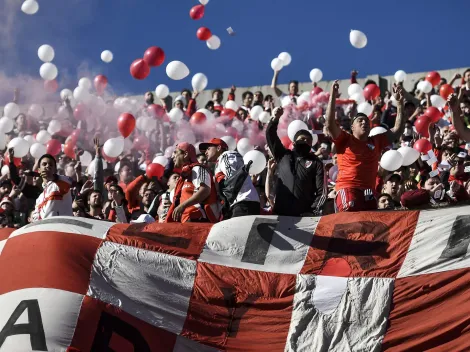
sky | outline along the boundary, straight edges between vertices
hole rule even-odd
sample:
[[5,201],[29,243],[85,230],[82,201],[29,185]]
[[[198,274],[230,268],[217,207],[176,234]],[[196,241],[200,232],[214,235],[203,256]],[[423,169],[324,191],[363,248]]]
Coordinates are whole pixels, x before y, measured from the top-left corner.
[[[191,87],[191,75],[200,72],[205,73],[209,81],[208,89],[235,86],[243,87],[270,84],[273,72],[269,64],[280,52],[287,51],[292,55],[292,63],[281,71],[279,83],[287,83],[290,79],[308,82],[310,69],[321,68],[324,80],[347,78],[352,69],[358,70],[361,77],[371,74],[391,75],[401,68],[407,72],[418,72],[470,66],[469,24],[470,0],[439,1],[435,0],[356,1],[272,0],[209,0],[203,20],[195,21],[189,17],[189,10],[200,2],[193,0],[39,0],[40,8],[36,15],[28,16],[20,12],[21,2],[17,0],[0,0],[0,105],[6,103],[3,93],[13,90],[14,85],[39,88],[42,83],[39,74],[40,61],[36,50],[43,44],[51,44],[57,53],[54,62],[58,68],[60,89],[76,87],[79,77],[105,74],[116,94],[141,94],[163,83],[173,91]],[[129,67],[132,61],[143,56],[144,51],[151,46],[159,46],[166,52],[166,61],[162,66],[154,68],[145,80],[137,81],[130,76]],[[165,65],[174,60],[183,61],[189,68],[192,74],[182,81],[172,81],[165,74]],[[196,30],[203,25],[223,40],[220,49],[213,51],[196,38]],[[352,47],[348,40],[351,28],[363,31],[368,37],[368,47],[359,50]],[[106,48],[114,53],[114,61],[107,65],[100,60],[100,54]],[[229,36],[226,29],[231,26],[236,32],[236,36]]]

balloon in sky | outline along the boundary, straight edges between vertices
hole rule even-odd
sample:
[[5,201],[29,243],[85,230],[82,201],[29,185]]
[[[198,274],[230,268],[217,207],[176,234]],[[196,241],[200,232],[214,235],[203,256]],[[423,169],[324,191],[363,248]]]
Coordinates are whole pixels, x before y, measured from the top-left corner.
[[29,15],[33,15],[37,13],[39,9],[39,4],[34,0],[26,0],[22,5],[21,9],[24,13]]
[[183,62],[179,61],[172,61],[167,65],[166,70],[168,77],[174,80],[181,80],[188,76],[190,72],[188,68]]
[[197,5],[190,9],[190,16],[193,20],[197,20],[201,19],[204,15],[205,11],[205,6],[203,5]]
[[221,41],[219,37],[215,35],[212,35],[212,37],[208,39],[206,43],[209,49],[213,50],[217,50],[221,45]]
[[50,63],[44,63],[40,68],[40,76],[45,80],[53,80],[57,77],[58,73],[57,67],[54,64]]
[[396,82],[401,83],[399,82],[404,82],[406,80],[407,76],[406,72],[402,70],[400,70],[396,72],[394,76]]
[[200,27],[197,32],[197,35],[198,39],[202,41],[206,41],[211,38],[212,34],[209,28],[205,27]]
[[209,2],[209,0],[199,0],[199,2],[203,5],[207,5]]
[[44,83],[44,88],[46,92],[50,93],[54,93],[56,92],[58,88],[58,84],[56,80],[45,80]]
[[55,55],[55,52],[52,46],[45,44],[43,45],[41,45],[38,50],[38,55],[39,59],[45,63],[50,62],[54,59]]
[[124,138],[126,138],[131,134],[135,127],[136,123],[135,117],[132,115],[128,113],[124,113],[119,116],[118,121],[118,128],[121,134]]
[[165,55],[164,51],[160,47],[154,46],[152,46],[145,51],[143,59],[149,66],[154,67],[162,65],[165,59]]
[[106,63],[110,63],[113,59],[113,53],[111,51],[107,50],[106,50],[101,53],[101,60]]
[[284,65],[282,60],[278,58],[276,58],[271,61],[271,67],[275,72],[280,71],[283,67]]
[[150,72],[150,68],[146,61],[142,59],[137,59],[131,64],[130,69],[131,76],[138,80],[142,80],[146,78],[149,74]]
[[350,41],[353,46],[358,49],[360,49],[364,48],[367,44],[367,39],[366,35],[362,32],[357,30],[351,30],[350,35]]
[[434,71],[432,72],[430,72],[426,77],[426,81],[430,82],[431,83],[433,87],[439,84],[441,79],[440,75],[438,72]]
[[99,95],[102,95],[107,87],[108,81],[107,77],[103,75],[97,75],[94,80],[94,85],[96,90]]
[[313,69],[312,69],[310,73],[310,78],[313,83],[316,83],[322,80],[323,74],[321,70],[317,68]]
[[278,58],[282,61],[283,65],[284,66],[288,66],[291,62],[292,59],[290,54],[287,52],[283,52],[279,54]]
[[192,86],[195,92],[201,92],[207,87],[208,83],[208,80],[206,76],[202,73],[198,73],[194,75],[192,79]]
[[165,84],[161,84],[157,86],[155,92],[156,97],[160,99],[165,99],[169,94],[169,90],[168,86],[164,85]]

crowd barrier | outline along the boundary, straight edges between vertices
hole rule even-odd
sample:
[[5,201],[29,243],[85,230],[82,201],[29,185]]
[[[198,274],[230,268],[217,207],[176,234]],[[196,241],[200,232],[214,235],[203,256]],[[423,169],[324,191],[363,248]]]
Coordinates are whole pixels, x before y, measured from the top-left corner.
[[470,351],[468,291],[470,287],[470,259],[467,253],[470,242],[470,206],[430,211],[411,211],[344,213],[315,218],[255,216],[234,219],[215,224],[117,224],[80,218],[56,217],[31,224],[15,231],[4,229],[0,231],[0,351],[215,351],[421,351],[433,349],[445,351]]

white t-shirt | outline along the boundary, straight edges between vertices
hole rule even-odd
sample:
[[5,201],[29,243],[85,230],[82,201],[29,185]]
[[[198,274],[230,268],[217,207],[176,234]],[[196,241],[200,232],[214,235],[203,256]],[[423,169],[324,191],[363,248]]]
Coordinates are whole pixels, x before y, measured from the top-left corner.
[[[221,173],[225,175],[225,179],[227,179],[231,176],[238,170],[244,166],[243,157],[237,152],[231,151],[227,151],[222,154],[218,159],[215,171],[216,176]],[[247,201],[260,202],[259,196],[254,186],[250,177],[248,176],[242,186],[232,206],[239,202],[243,201]]]

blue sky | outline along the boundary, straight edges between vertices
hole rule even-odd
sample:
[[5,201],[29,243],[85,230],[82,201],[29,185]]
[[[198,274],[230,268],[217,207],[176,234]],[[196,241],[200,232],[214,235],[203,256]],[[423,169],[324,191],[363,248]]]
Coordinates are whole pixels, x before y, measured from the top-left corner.
[[[354,1],[272,0],[209,0],[204,18],[198,21],[191,20],[188,13],[192,6],[199,4],[198,0],[98,0],[40,1],[40,10],[34,17],[21,14],[19,1],[3,0],[0,9],[4,14],[0,19],[4,24],[7,11],[12,11],[13,23],[0,25],[0,34],[9,34],[0,46],[0,68],[6,76],[28,75],[38,79],[40,63],[36,49],[42,44],[51,44],[56,50],[55,62],[59,69],[61,88],[73,88],[81,74],[105,74],[117,93],[141,93],[154,89],[160,83],[167,84],[172,92],[191,85],[191,75],[199,72],[205,73],[209,80],[208,88],[270,84],[272,76],[271,60],[284,50],[290,52],[294,61],[281,72],[280,83],[287,83],[291,78],[308,82],[310,69],[317,67],[323,71],[325,79],[346,78],[352,69],[360,70],[360,76],[376,73],[384,75],[392,74],[399,69],[412,72],[470,66],[469,26],[470,0],[439,1],[435,0]],[[163,65],[154,69],[145,81],[136,81],[129,75],[129,65],[135,59],[141,57],[146,48],[153,45],[160,46],[165,50],[167,59]],[[165,65],[172,60],[185,61],[192,74],[183,81],[172,81],[166,76]],[[195,37],[199,26],[206,26],[221,38],[223,44],[219,50],[213,52]],[[350,29],[359,29],[367,34],[369,42],[367,48],[360,50],[354,49],[349,42]],[[110,64],[101,63],[100,54],[105,48],[114,52],[114,61]],[[237,32],[232,38],[225,30],[230,26]]]

